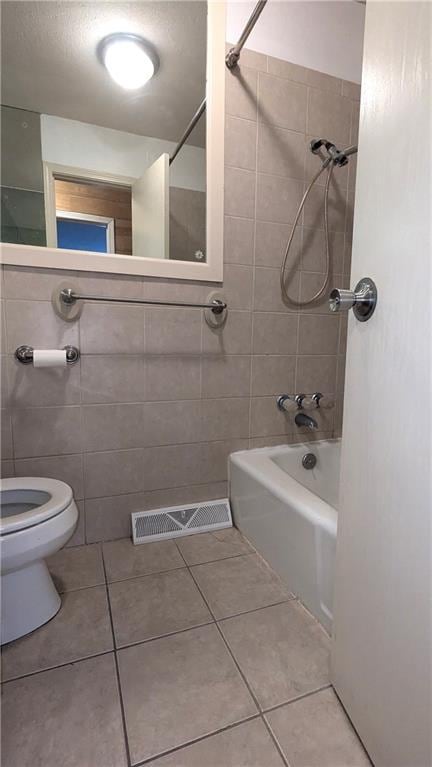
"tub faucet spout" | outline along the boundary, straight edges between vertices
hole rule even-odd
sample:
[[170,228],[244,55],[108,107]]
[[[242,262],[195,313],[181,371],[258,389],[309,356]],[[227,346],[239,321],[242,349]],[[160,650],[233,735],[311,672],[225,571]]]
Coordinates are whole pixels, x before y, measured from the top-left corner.
[[298,427],[304,426],[312,430],[318,430],[318,425],[315,419],[308,415],[302,412],[298,412],[295,417],[295,422]]

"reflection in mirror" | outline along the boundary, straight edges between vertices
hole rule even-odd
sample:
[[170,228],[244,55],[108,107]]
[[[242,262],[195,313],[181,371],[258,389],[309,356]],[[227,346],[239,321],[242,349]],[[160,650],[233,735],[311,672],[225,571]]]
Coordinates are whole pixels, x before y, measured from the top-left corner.
[[138,2],[10,1],[2,5],[2,49],[1,240],[5,242],[154,258],[206,262],[206,119],[204,110],[180,150],[178,144],[204,98],[206,85],[207,3],[200,0]]

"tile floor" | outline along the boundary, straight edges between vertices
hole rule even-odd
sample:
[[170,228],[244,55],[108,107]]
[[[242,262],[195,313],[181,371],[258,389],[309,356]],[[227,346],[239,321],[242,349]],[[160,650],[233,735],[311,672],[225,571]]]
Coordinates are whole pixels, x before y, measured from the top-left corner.
[[145,764],[157,767],[366,767],[370,763],[328,681],[329,637],[235,529],[134,547],[128,539],[61,550],[48,563],[63,600],[61,610],[49,623],[24,638],[2,648],[3,767],[125,767]]

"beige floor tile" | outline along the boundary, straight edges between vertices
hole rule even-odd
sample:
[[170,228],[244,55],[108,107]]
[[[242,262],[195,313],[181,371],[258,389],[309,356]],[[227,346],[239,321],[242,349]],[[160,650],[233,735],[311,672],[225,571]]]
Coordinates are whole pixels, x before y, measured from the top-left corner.
[[26,636],[2,647],[2,681],[71,662],[113,649],[113,643],[105,585],[62,594],[62,606],[56,616],[47,623]]
[[267,719],[291,767],[368,767],[370,762],[359,740],[333,690],[327,689],[292,703],[267,714]]
[[131,644],[203,624],[212,621],[212,617],[205,604],[192,578],[186,568],[113,583],[109,586],[111,606],[116,643],[117,647]]
[[257,554],[251,554],[192,567],[192,572],[207,601],[217,620],[290,599],[292,595],[282,584],[277,576],[263,561]]
[[100,546],[96,544],[94,545],[87,545],[71,548],[63,548],[57,553],[47,559],[47,564],[56,586],[60,593],[67,591],[96,585],[105,583],[104,573]]
[[118,654],[121,684],[132,763],[151,758],[194,739],[211,733],[256,713],[256,707],[216,627],[212,625],[195,629],[121,650]]
[[117,767],[123,767],[127,765],[122,727],[121,713],[113,654],[109,654],[38,674],[8,683],[3,686],[2,767],[60,767]]
[[108,582],[127,579],[142,575],[171,570],[185,565],[173,540],[168,540],[135,546],[129,538],[106,543],[103,544],[103,552]]
[[262,721],[258,719],[234,727],[221,733],[216,734],[196,743],[181,749],[150,763],[147,767],[283,767],[284,764],[271,738]]
[[270,607],[223,621],[220,625],[226,639],[260,705],[264,709],[286,702],[300,695],[323,686],[329,682],[328,667],[329,638],[319,624],[295,600],[284,604]]
[[239,555],[250,553],[253,549],[236,528],[229,528],[229,529],[189,536],[177,539],[177,544],[185,560],[188,565],[194,565],[227,558]]

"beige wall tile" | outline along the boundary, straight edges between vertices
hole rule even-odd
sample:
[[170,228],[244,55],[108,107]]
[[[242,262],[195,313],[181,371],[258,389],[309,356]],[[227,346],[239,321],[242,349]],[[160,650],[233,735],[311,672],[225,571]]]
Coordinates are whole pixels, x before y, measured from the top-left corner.
[[[184,486],[206,482],[208,478],[203,478],[201,468],[203,453],[203,444],[198,443],[194,444],[176,445],[146,448],[143,455],[143,490],[153,490]],[[226,478],[221,476],[221,480]]]
[[205,441],[223,440],[233,438],[247,438],[249,435],[249,398],[218,398],[220,399],[206,400],[202,400],[202,434]]
[[361,89],[361,85],[358,83],[350,82],[352,81],[342,80],[342,95],[343,95],[356,101],[360,101]]
[[288,355],[295,354],[297,350],[298,324],[298,316],[293,313],[280,314],[255,312],[253,320],[253,354],[275,354]]
[[90,272],[79,272],[75,281],[79,289],[89,294],[110,296],[117,297],[140,298],[143,296],[142,284],[143,278],[139,276],[108,274],[94,274]]
[[16,408],[79,404],[81,399],[80,384],[80,363],[63,368],[51,368],[41,369],[35,368],[31,365],[24,365],[16,360],[15,357],[7,357],[7,369],[10,393],[9,402],[10,406]]
[[144,311],[142,307],[105,305],[87,303],[84,308],[80,320],[80,333],[81,353],[86,354],[129,354],[133,353],[142,354],[144,347]]
[[[290,304],[282,297],[280,283],[280,274],[279,269],[260,267],[255,269],[254,298],[254,311],[266,311],[289,312],[297,311],[296,307]],[[298,271],[286,270],[285,283],[289,297],[298,302],[299,294],[300,275]]]
[[196,354],[201,352],[201,311],[197,309],[163,307],[146,309],[145,350],[146,354]]
[[352,101],[340,95],[335,94],[322,90],[314,88],[310,88],[308,94],[308,108],[307,133],[311,135],[327,138],[331,141],[347,146],[350,141],[351,109]]
[[9,412],[2,409],[0,418],[1,422],[1,442],[0,446],[1,450],[1,456],[2,460],[6,460],[13,459],[14,455],[14,449],[12,435],[12,429],[11,416]]
[[[312,229],[304,227],[303,235],[301,269],[306,271],[317,272],[324,272],[326,269],[325,244],[325,235],[323,229]],[[331,231],[329,235],[330,260],[331,270],[333,274],[342,274],[343,270],[343,265],[345,245],[345,240],[343,232],[337,232]]]
[[76,455],[52,456],[37,458],[21,459],[15,461],[15,468],[16,476],[37,476],[55,479],[65,482],[71,486],[73,491],[75,500],[84,498],[83,465],[83,457],[81,453]]
[[328,354],[332,355],[337,354],[339,337],[339,317],[331,315],[327,316],[301,315],[299,322],[299,349],[301,353],[306,355],[311,354]]
[[256,122],[234,117],[227,116],[225,123],[225,165],[254,171],[256,167],[256,152],[257,126]]
[[144,449],[139,449],[129,450],[88,453],[84,455],[84,476],[85,498],[89,498],[137,492],[145,489],[146,481],[144,470]]
[[234,309],[250,310],[252,305],[252,292],[253,272],[252,267],[240,265],[226,264],[224,270],[224,275],[223,292],[230,309]]
[[227,215],[248,218],[253,218],[255,209],[255,173],[237,168],[225,168],[225,214]]
[[17,347],[24,344],[40,349],[47,348],[62,348],[66,345],[70,344],[78,346],[78,323],[66,323],[54,314],[51,304],[45,301],[13,301],[7,300],[5,306],[7,338],[7,348],[10,353],[14,353]]
[[290,81],[286,79],[263,73],[259,73],[258,102],[258,118],[260,122],[264,122],[284,128],[304,132],[306,127],[307,90],[305,86]]
[[143,439],[145,432],[143,405],[139,404],[99,404],[97,405],[85,405],[82,410],[83,450],[89,452],[108,450],[116,450],[143,446]]
[[[335,284],[335,280],[341,284],[341,277],[334,277],[331,271],[326,281],[326,273],[306,272],[302,272],[300,282],[300,297],[302,302],[308,301],[301,310],[302,313],[311,314],[318,314],[329,315],[329,307],[328,298],[330,290]],[[324,289],[319,298],[311,303],[311,300],[324,286]]]
[[[266,55],[245,47],[242,49],[241,56],[238,66],[244,67],[244,66],[261,71],[266,72],[267,70],[267,61],[269,57]],[[235,44],[227,44],[227,52],[231,47]]]
[[340,79],[319,71],[311,69],[307,69],[306,78],[307,84],[321,90],[322,91],[341,95],[342,91],[342,80]]
[[145,395],[144,361],[141,355],[96,355],[82,355],[81,360],[81,392],[82,402],[86,404],[117,402],[133,402],[142,401]]
[[268,73],[274,75],[281,77],[284,77],[295,82],[306,84],[308,72],[309,70],[304,67],[300,66],[284,60],[268,56]]
[[280,411],[277,406],[276,397],[253,397],[251,403],[251,437],[260,437],[270,435],[290,434],[296,429],[293,418],[293,414]]
[[12,415],[15,458],[21,458],[43,456],[54,456],[60,454],[70,454],[82,452],[82,444],[80,408],[75,406],[55,407],[15,410]]
[[232,70],[226,70],[226,95],[225,99],[226,113],[229,115],[251,120],[257,120],[257,88],[258,76],[257,71],[248,68],[242,64]]
[[210,355],[233,354],[250,354],[251,350],[251,339],[252,317],[251,312],[230,310],[229,309],[226,322],[223,327],[215,329],[210,328],[207,324],[203,324],[203,353],[205,356]]
[[201,395],[201,356],[185,355],[169,355],[165,356],[151,355],[145,355],[145,400],[150,401],[198,399]]
[[254,221],[250,219],[235,218],[229,216],[225,216],[224,225],[224,263],[244,264],[248,265],[253,263],[254,249]]
[[308,394],[316,392],[336,392],[336,378],[337,356],[328,356],[312,355],[310,356],[299,356],[297,361],[296,380],[295,388],[297,392],[304,392]]
[[208,294],[213,288],[212,283],[194,282],[194,281],[154,278],[148,278],[144,277],[143,290],[144,298],[148,299],[200,303],[204,301]]
[[200,447],[201,462],[199,467],[200,471],[201,481],[208,483],[222,482],[226,481],[228,472],[227,468],[228,458],[231,452],[248,449],[248,439],[234,439],[232,440],[203,443]]
[[141,434],[141,444],[145,446],[174,445],[185,443],[199,442],[203,439],[201,417],[201,400],[187,400],[174,402],[148,402],[143,405],[143,428]]
[[205,398],[228,397],[248,397],[250,392],[250,378],[251,360],[250,356],[239,356],[226,355],[214,358],[204,358],[202,364],[202,396]]
[[303,181],[287,178],[283,178],[278,176],[259,173],[257,177],[257,195],[256,212],[257,220],[278,223],[289,224],[293,223],[303,194]]
[[14,465],[14,461],[10,460],[0,460],[0,478],[8,478],[16,476]]
[[[334,187],[329,191],[328,204],[328,211],[329,231],[345,232],[346,205],[346,201],[347,191]],[[304,226],[312,229],[324,228],[324,187],[320,186],[315,186],[310,193],[304,207]]]
[[4,269],[4,297],[11,299],[24,299],[42,301],[51,301],[51,296],[54,289],[58,286],[61,281],[66,281],[69,279],[76,284],[78,275],[78,272],[73,271],[50,269],[39,269],[28,267],[10,266],[5,264]]
[[351,144],[357,144],[358,142],[359,121],[360,117],[360,104],[352,100],[351,113],[351,118],[350,141]]
[[294,389],[296,360],[296,356],[287,356],[255,355],[252,359],[252,386],[251,391],[253,397],[262,396],[276,395],[284,393],[293,393]]
[[284,176],[303,180],[304,176],[305,154],[305,143],[303,134],[270,125],[260,123],[258,129],[257,160],[257,168],[259,172]]
[[[292,229],[290,225],[257,221],[256,223],[255,266],[280,267],[284,257],[287,245]],[[294,236],[293,241],[291,246],[289,262],[290,266],[300,264],[301,252],[301,241],[302,235],[301,228],[297,226]]]
[[9,390],[8,384],[7,365],[8,359],[6,355],[0,355],[0,396],[1,408],[5,408],[9,407],[10,403]]

